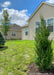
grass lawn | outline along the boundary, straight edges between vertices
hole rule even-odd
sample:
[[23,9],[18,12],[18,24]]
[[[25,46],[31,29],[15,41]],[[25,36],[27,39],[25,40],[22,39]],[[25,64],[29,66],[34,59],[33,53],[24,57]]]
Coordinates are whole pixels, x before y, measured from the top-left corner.
[[[7,41],[5,45],[9,48],[5,49],[5,48],[1,50],[0,48],[0,75],[27,75],[28,71],[27,72],[27,67],[30,63],[34,61],[34,55],[35,51],[34,50],[34,41],[30,41],[26,40],[28,41],[24,40],[11,40],[13,41],[9,40],[11,41]],[[52,48],[54,49],[54,41],[52,44]]]

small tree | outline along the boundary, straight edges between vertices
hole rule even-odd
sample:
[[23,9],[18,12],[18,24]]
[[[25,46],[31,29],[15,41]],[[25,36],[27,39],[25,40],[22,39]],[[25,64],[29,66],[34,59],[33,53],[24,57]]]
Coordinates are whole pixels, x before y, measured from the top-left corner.
[[0,31],[0,48],[4,46],[3,45],[5,44],[5,41]]
[[8,14],[7,10],[3,10],[3,16],[2,25],[2,29],[1,29],[5,37],[6,40],[6,36],[8,31],[10,27],[9,25],[10,23],[10,19],[12,18],[9,18],[9,14]]
[[35,63],[39,66],[42,71],[46,71],[45,70],[50,68],[52,63],[52,58],[53,54],[52,56],[52,51],[51,44],[53,42],[48,40],[49,33],[50,35],[48,28],[49,27],[46,27],[44,18],[43,17],[43,16],[40,17],[41,21],[39,26],[38,24],[38,30],[40,31],[36,32],[35,41],[35,47],[36,59]]

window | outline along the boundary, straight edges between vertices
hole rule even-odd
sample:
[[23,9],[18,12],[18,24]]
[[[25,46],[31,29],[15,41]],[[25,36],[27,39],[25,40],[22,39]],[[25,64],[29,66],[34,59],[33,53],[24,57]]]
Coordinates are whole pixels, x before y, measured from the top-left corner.
[[36,27],[37,29],[39,24],[40,26],[40,22],[36,22]]
[[12,33],[12,36],[16,36],[16,32],[14,30]]
[[36,24],[35,33],[39,31],[38,25],[39,27],[40,23],[40,22],[37,21]]
[[25,35],[28,35],[28,27],[26,27],[25,30]]
[[53,18],[47,20],[48,28],[50,32],[53,32]]
[[[37,27],[41,24],[40,23],[38,20],[36,23],[36,27],[35,30],[36,28],[35,32],[39,32],[39,28]],[[44,26],[46,26],[46,20],[44,20]]]
[[53,32],[53,26],[48,26],[49,31],[52,32]]
[[5,35],[4,33],[4,36],[8,36],[7,32]]
[[44,20],[44,24],[46,27],[46,20]]
[[53,26],[53,18],[47,20],[47,24],[50,26]]

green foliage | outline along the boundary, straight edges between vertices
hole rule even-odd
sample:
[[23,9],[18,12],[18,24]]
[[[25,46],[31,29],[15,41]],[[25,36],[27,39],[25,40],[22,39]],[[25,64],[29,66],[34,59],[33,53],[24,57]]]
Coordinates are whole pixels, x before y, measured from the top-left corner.
[[8,14],[7,10],[3,10],[3,20],[1,20],[2,22],[2,29],[1,29],[5,36],[6,36],[7,33],[10,27],[9,23],[10,25],[10,19],[12,18],[9,18],[9,14]]
[[37,58],[36,56],[36,61],[35,62],[40,68],[41,70],[42,68],[42,72],[43,71],[50,68],[52,63],[52,55],[53,57],[51,45],[52,41],[49,41],[48,38],[49,34],[50,34],[48,29],[45,24],[43,16],[40,17],[41,20],[40,25],[38,27],[39,31],[37,33],[36,31],[35,42],[35,51]]
[[0,47],[5,44],[5,41],[0,31]]

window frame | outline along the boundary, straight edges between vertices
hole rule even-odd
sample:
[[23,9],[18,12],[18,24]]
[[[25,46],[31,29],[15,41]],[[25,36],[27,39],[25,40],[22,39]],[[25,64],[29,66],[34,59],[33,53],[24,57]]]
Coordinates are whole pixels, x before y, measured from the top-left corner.
[[[40,21],[36,21],[36,23],[35,27],[38,28],[38,26],[40,24],[40,23]],[[39,24],[36,24],[38,23],[39,23]]]
[[[40,21],[36,21],[36,24],[35,24],[35,33],[40,30],[38,30],[38,25],[40,25]],[[44,20],[45,21],[45,26],[47,24],[47,20],[46,19]],[[37,25],[38,22],[39,24]],[[36,25],[37,25],[37,26]],[[36,31],[37,30],[37,31]]]
[[49,26],[53,26],[53,22],[53,21],[50,22],[52,22],[52,24],[48,23],[49,22],[51,21],[50,20],[54,20],[52,19],[54,18],[50,18],[48,19],[47,20],[47,25]]
[[[54,19],[54,18],[51,18],[47,19],[47,25],[48,27],[52,26],[53,27],[54,21],[53,23]],[[48,25],[48,19],[50,23],[50,20],[52,20],[50,25],[49,23]],[[48,31],[53,32],[54,29],[52,28],[53,29]]]
[[16,31],[12,31],[12,36],[16,36]]
[[29,30],[27,26],[25,29],[25,35],[28,36],[28,32]]

